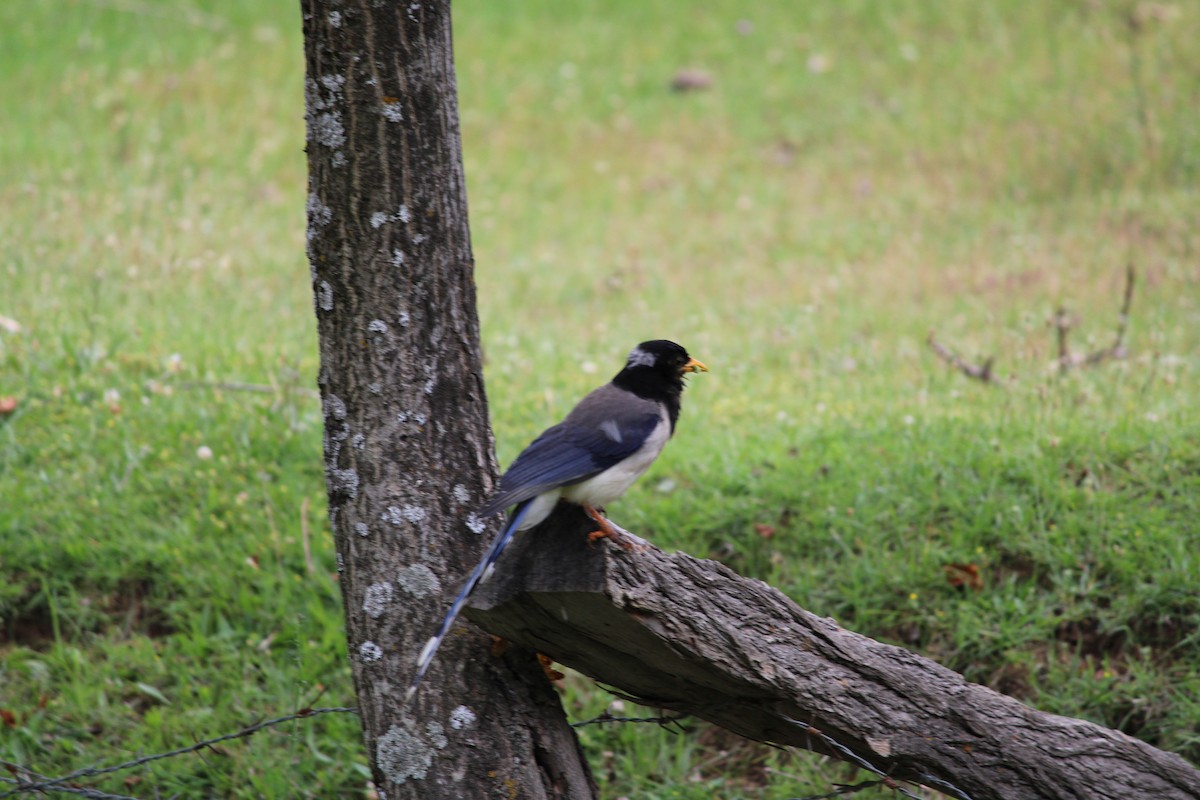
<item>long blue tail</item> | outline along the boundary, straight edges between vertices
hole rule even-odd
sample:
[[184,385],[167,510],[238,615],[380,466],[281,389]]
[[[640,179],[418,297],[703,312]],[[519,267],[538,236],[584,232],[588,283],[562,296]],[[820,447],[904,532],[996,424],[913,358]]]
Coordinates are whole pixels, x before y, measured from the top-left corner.
[[417,690],[438,649],[467,601],[479,583],[485,580],[515,534],[529,507],[532,500],[527,500],[516,506],[502,533],[498,536],[466,581],[451,605],[435,633],[427,642],[418,657],[416,671],[404,698],[404,705],[408,704]]

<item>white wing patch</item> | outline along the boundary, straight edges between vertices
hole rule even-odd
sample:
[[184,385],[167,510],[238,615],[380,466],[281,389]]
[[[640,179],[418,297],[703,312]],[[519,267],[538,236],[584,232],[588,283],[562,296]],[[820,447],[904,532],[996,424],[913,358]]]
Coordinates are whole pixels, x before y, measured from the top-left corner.
[[655,355],[636,346],[629,354],[627,362],[627,366],[646,366],[651,367],[655,365],[657,360]]
[[601,431],[610,439],[615,442],[619,443],[623,441],[623,437],[619,427],[615,420],[609,419],[600,424]]

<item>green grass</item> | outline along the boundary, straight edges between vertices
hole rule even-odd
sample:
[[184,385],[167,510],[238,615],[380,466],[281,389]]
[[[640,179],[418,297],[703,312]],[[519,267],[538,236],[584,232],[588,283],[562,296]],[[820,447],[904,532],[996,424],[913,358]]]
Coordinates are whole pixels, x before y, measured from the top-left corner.
[[[497,4],[456,3],[456,50],[489,393],[502,463],[616,367],[640,338],[674,337],[713,369],[691,383],[677,440],[613,515],[661,545],[719,559],[855,630],[910,647],[1045,710],[1095,719],[1200,762],[1200,290],[1200,127],[1200,19],[1183,5],[1122,3],[739,3]],[[0,144],[0,314],[21,322],[20,333],[0,332],[0,394],[19,403],[0,423],[0,703],[0,757],[53,774],[175,747],[310,703],[352,704],[322,483],[319,410],[311,394],[317,349],[303,246],[305,180],[301,41],[295,4],[62,2],[0,5],[0,67],[27,100],[7,106]],[[699,727],[685,735],[639,726],[581,732],[607,798],[781,797],[823,791],[852,772],[809,756],[770,753]],[[96,783],[110,791],[195,797],[365,796],[368,778],[353,716],[327,716],[136,772]],[[1139,270],[1126,359],[1058,378],[1050,315],[1061,304],[1078,316],[1071,342],[1081,352],[1110,343],[1128,262]],[[967,381],[925,349],[930,328],[969,358],[995,355],[1007,392]],[[574,719],[598,714],[612,699],[572,676],[565,702]],[[665,87],[684,66],[709,70],[711,90],[677,95]],[[954,564],[978,570],[979,587],[952,585]],[[264,394],[222,387],[238,381],[274,387]]]

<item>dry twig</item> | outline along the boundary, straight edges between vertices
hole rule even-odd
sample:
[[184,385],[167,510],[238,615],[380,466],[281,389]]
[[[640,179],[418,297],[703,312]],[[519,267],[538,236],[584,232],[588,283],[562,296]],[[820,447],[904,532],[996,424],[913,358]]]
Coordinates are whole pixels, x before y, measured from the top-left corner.
[[981,364],[974,364],[966,361],[956,353],[945,346],[936,339],[935,334],[932,330],[928,333],[927,342],[930,347],[938,356],[961,372],[966,376],[1003,389],[1003,384],[999,383],[992,371],[994,357],[989,357]]

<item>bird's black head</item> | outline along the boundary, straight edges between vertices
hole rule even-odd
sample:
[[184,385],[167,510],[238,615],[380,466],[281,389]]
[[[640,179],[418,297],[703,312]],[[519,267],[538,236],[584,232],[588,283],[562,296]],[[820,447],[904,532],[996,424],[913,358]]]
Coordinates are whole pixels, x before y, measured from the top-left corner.
[[682,346],[667,340],[653,340],[640,343],[630,352],[625,367],[613,379],[614,384],[641,397],[666,403],[669,411],[673,428],[679,412],[679,404],[686,373],[708,371],[706,366],[690,356]]

